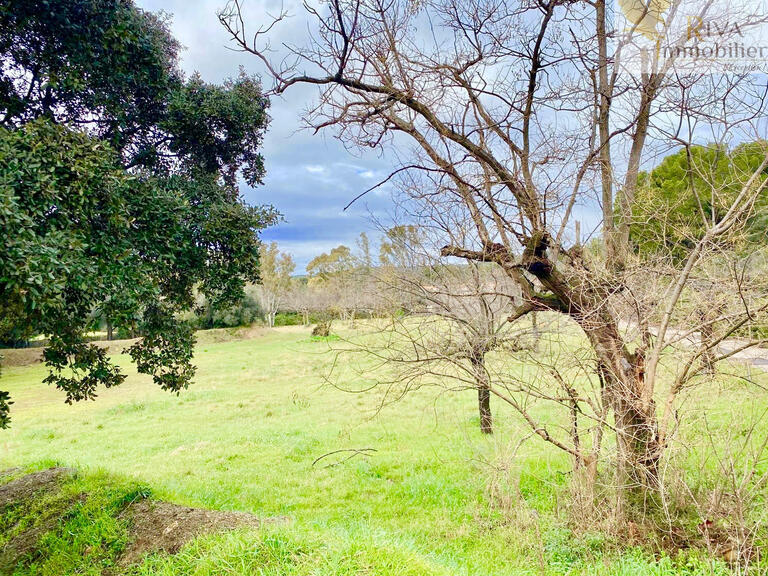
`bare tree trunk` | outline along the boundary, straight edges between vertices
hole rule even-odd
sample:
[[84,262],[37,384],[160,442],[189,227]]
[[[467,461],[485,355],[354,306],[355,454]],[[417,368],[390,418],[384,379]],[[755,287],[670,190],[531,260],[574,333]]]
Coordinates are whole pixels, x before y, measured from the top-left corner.
[[610,122],[610,88],[608,70],[608,58],[606,22],[606,0],[597,0],[595,4],[597,31],[598,52],[597,99],[598,97],[597,121],[600,143],[599,153],[601,182],[603,239],[605,248],[606,263],[610,266],[616,265],[617,261],[613,207],[613,175],[611,159]]
[[493,434],[493,422],[490,404],[490,386],[487,372],[485,368],[484,354],[478,354],[470,359],[472,366],[478,394],[478,404],[480,420],[480,429],[483,434]]
[[603,328],[591,336],[606,387],[605,397],[614,416],[617,440],[618,477],[620,486],[626,492],[647,488],[655,489],[658,485],[658,464],[663,448],[659,441],[658,423],[654,401],[647,402],[643,400],[644,378],[644,359],[640,356],[630,363],[621,352],[622,340],[609,329]]
[[607,295],[601,287],[580,286],[567,275],[556,270],[540,248],[530,247],[525,256],[529,259],[528,268],[531,273],[537,276],[540,282],[556,296],[559,309],[573,318],[580,326],[588,338],[597,358],[600,374],[605,386],[605,398],[614,416],[618,448],[618,468],[622,486],[630,489],[643,487],[654,488],[658,485],[658,461],[664,448],[659,441],[658,422],[653,395],[648,393],[645,377],[645,357],[642,348],[633,354],[628,351],[614,315],[605,305]]
[[107,336],[107,340],[112,342],[113,338],[113,327],[110,319],[106,319]]

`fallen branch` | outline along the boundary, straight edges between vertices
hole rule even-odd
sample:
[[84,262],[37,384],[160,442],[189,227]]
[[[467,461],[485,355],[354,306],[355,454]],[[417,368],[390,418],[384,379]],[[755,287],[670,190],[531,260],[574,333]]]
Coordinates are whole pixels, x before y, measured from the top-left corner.
[[312,466],[313,467],[321,460],[329,456],[340,453],[350,452],[352,453],[343,460],[326,465],[324,468],[328,468],[342,464],[360,454],[369,455],[373,452],[377,452],[377,449],[371,448],[364,448],[360,449],[340,449],[321,455],[313,461]]

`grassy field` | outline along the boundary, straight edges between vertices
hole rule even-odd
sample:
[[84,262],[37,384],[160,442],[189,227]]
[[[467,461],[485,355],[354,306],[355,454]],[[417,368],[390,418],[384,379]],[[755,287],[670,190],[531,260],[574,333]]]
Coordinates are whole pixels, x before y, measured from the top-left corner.
[[[710,574],[727,572],[723,564],[690,554],[671,558],[630,549],[618,554],[614,544],[601,535],[568,527],[562,518],[562,499],[569,466],[568,461],[536,440],[511,453],[521,434],[509,412],[497,410],[495,435],[487,438],[479,433],[475,396],[470,392],[444,394],[435,389],[424,389],[380,411],[378,393],[354,394],[335,389],[323,380],[332,359],[325,342],[312,340],[306,328],[281,328],[248,340],[215,343],[203,335],[196,354],[198,373],[194,387],[177,397],[157,390],[149,378],[135,374],[126,357],[118,357],[131,376],[120,388],[101,391],[99,401],[67,406],[59,392],[40,383],[46,372],[42,365],[4,368],[1,379],[14,398],[12,429],[0,432],[0,469],[17,466],[41,468],[55,463],[79,469],[93,485],[105,474],[148,487],[155,497],[186,505],[290,518],[289,524],[199,538],[174,557],[151,556],[136,571],[140,574],[388,575],[635,574]],[[74,560],[40,569],[41,573],[88,573]],[[334,450],[373,448],[342,463],[350,452],[327,457],[312,466],[315,459]]]

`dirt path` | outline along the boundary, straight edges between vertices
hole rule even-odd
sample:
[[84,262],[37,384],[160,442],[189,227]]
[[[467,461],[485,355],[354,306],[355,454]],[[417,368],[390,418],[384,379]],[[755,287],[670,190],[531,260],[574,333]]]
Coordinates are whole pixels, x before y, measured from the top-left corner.
[[[744,363],[749,364],[767,372],[768,370],[768,349],[757,346],[752,347],[736,352],[731,358]],[[733,339],[722,342],[718,348],[721,353],[728,353],[740,348],[748,344],[748,340]]]
[[[755,367],[763,371],[768,371],[768,349],[755,346],[742,349],[749,344],[750,340],[733,338],[722,341],[716,349],[719,354],[734,353],[728,358]],[[700,333],[696,332],[689,334],[685,331],[669,327],[667,331],[667,340],[671,340],[670,345],[677,345],[681,344],[687,347],[700,347],[701,340]],[[637,331],[636,325],[621,322],[621,328],[628,332]],[[650,330],[655,336],[658,331],[655,327]]]

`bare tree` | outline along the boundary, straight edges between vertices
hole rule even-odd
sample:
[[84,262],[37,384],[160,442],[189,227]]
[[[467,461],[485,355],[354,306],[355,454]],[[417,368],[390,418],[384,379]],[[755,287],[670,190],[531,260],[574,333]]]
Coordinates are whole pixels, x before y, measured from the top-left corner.
[[[446,239],[440,255],[493,264],[518,286],[522,299],[510,317],[511,322],[539,310],[561,314],[563,331],[576,325],[589,345],[589,354],[565,365],[581,367],[586,388],[598,391],[591,400],[575,387],[571,371],[540,372],[542,395],[531,382],[522,383],[528,394],[544,398],[616,435],[616,478],[621,488],[659,487],[659,462],[675,428],[677,395],[706,369],[704,355],[715,349],[714,362],[734,354],[717,352],[715,348],[757,312],[746,305],[703,321],[714,329],[703,346],[688,346],[685,334],[700,333],[702,322],[678,315],[693,278],[707,274],[719,258],[736,267],[715,267],[719,287],[737,294],[743,289],[737,261],[723,255],[720,241],[740,228],[758,196],[765,193],[768,147],[765,143],[764,88],[758,76],[732,73],[708,74],[675,67],[675,57],[660,60],[660,51],[643,52],[642,70],[636,72],[621,66],[646,24],[614,31],[606,1],[508,0],[330,0],[322,10],[306,6],[317,27],[304,45],[290,47],[282,61],[264,41],[272,25],[251,32],[239,0],[233,0],[219,15],[238,47],[260,58],[274,79],[276,94],[302,84],[318,87],[320,98],[305,120],[317,130],[331,127],[346,144],[386,149],[402,159],[394,175]],[[686,250],[685,257],[653,270],[631,250],[630,228],[644,223],[633,221],[632,212],[641,168],[672,148],[691,146],[705,139],[726,143],[748,139],[761,142],[763,159],[755,170],[741,175],[736,194]],[[537,435],[572,454],[576,462],[598,457],[565,425],[562,435],[531,418],[529,422]],[[599,209],[600,254],[573,241],[573,213],[578,209]],[[456,234],[455,222],[466,222],[466,233]],[[673,20],[677,4],[672,4],[667,20]]]
[[[491,265],[471,261],[447,263],[435,257],[426,237],[417,226],[395,226],[385,233],[386,240],[382,243],[382,266],[375,271],[378,291],[391,302],[390,310],[397,311],[383,327],[388,336],[381,338],[365,338],[364,351],[396,368],[394,374],[400,388],[418,387],[426,383],[434,383],[447,389],[464,388],[476,390],[481,433],[490,434],[494,431],[490,397],[494,392],[493,371],[485,361],[490,352],[503,350],[506,354],[519,347],[523,331],[514,331],[507,318],[515,306],[515,287],[501,271]],[[398,314],[405,309],[408,315]]]
[[289,254],[280,252],[276,243],[262,244],[260,251],[260,282],[257,287],[257,297],[269,327],[273,327],[275,323],[275,317],[281,306],[285,301],[291,287],[291,275],[295,269],[295,264]]
[[350,248],[344,245],[339,245],[328,252],[318,255],[308,263],[307,270],[309,277],[308,284],[317,297],[323,296],[329,303],[323,309],[333,315],[354,323],[360,303],[358,286],[360,262]]
[[301,315],[302,321],[302,325],[307,326],[310,324],[310,314],[315,311],[316,300],[305,278],[297,278],[292,281],[288,294],[286,296],[286,301],[285,306],[287,310],[293,311]]

